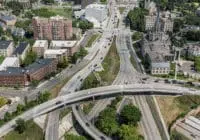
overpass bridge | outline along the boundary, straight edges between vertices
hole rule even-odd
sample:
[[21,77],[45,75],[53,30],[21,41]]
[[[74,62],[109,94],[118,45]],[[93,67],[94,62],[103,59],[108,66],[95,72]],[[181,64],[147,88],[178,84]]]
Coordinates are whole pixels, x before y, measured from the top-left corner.
[[175,85],[167,84],[157,84],[153,83],[155,84],[139,84],[119,85],[114,85],[96,88],[89,89],[71,93],[63,96],[60,96],[54,99],[48,101],[33,108],[18,116],[4,125],[0,128],[0,137],[4,136],[6,134],[15,128],[15,121],[20,118],[24,119],[26,121],[39,116],[58,109],[63,107],[69,105],[86,100],[103,98],[107,98],[115,96],[119,94],[124,95],[176,95],[200,95],[200,90],[198,90],[190,88],[183,87],[179,87]]

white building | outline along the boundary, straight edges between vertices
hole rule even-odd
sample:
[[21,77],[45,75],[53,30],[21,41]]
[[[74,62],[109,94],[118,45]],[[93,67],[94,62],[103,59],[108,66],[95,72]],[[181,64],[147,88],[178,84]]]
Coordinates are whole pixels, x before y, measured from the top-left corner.
[[67,50],[67,54],[68,56],[72,56],[76,51],[77,53],[78,48],[77,43],[77,41],[57,41],[53,40],[52,42],[51,40],[50,47],[52,49],[66,49]]
[[169,74],[170,70],[170,63],[168,62],[153,62],[151,65],[151,74],[160,75],[165,74]]
[[188,54],[191,56],[200,56],[200,46],[198,45],[193,45],[195,46],[192,45],[188,50]]
[[44,55],[44,53],[48,48],[48,41],[46,40],[36,40],[33,46],[32,45],[32,50],[37,53],[37,56],[40,57]]
[[106,5],[98,4],[94,3],[96,4],[91,4],[86,7],[85,12],[85,18],[88,19],[93,18],[97,20],[97,21],[101,23],[102,21],[103,23],[104,19],[105,21],[108,15],[108,10]]
[[67,57],[67,49],[57,49],[59,50],[55,49],[47,49],[44,53],[44,58],[55,58],[59,61],[62,61],[63,57]]
[[6,70],[7,67],[19,67],[20,63],[19,65],[19,61],[18,57],[6,57],[0,66],[0,71],[5,70]]
[[51,40],[50,47],[50,48],[57,49],[62,49],[71,48],[75,46],[77,42],[78,41],[59,41],[55,40],[57,41],[54,40],[52,42]]

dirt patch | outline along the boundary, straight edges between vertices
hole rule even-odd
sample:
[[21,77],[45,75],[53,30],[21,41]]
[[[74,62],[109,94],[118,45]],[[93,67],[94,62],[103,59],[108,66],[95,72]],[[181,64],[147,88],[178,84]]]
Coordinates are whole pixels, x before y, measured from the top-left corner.
[[157,96],[156,99],[158,103],[160,109],[165,122],[167,126],[168,127],[171,122],[176,119],[176,117],[184,111],[184,110],[180,108],[178,103],[177,103],[175,99],[177,97],[167,96]]

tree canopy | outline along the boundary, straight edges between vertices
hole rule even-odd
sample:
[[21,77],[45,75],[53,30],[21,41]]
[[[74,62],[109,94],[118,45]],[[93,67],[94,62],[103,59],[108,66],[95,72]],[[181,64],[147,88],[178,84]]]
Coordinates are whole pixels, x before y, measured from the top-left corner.
[[127,124],[133,124],[135,127],[139,121],[140,121],[141,117],[142,116],[140,111],[136,106],[132,105],[125,105],[120,114],[120,116],[122,123]]
[[138,134],[137,128],[131,125],[123,125],[125,124],[121,125],[119,131],[118,132],[118,136],[120,140],[141,140],[144,138]]
[[130,27],[132,30],[136,30],[142,32],[145,30],[145,23],[144,18],[146,14],[147,16],[148,12],[146,9],[140,8],[134,8],[134,10],[132,10],[129,12],[127,17],[130,23]]
[[18,119],[17,121],[16,119],[16,124],[17,126],[15,128],[16,132],[17,130],[19,134],[20,132],[20,134],[24,132],[26,128],[25,121],[22,119]]
[[195,68],[197,72],[200,72],[200,57],[195,57],[195,61],[194,62]]
[[118,124],[116,120],[116,114],[115,112],[116,110],[112,108],[109,107],[107,108],[103,111],[100,113],[99,118],[96,123],[97,128],[98,128],[104,133],[110,136],[114,135],[118,130]]

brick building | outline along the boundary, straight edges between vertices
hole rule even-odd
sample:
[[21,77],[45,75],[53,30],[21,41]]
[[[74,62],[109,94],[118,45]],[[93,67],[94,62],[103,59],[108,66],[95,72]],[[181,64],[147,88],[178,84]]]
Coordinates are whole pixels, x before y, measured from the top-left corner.
[[73,34],[72,24],[72,20],[66,19],[62,17],[58,16],[54,16],[56,17],[47,18],[43,18],[35,17],[32,19],[32,23],[34,31],[34,39],[38,39],[53,40],[67,40],[72,38]]
[[0,85],[3,86],[14,86],[18,85],[21,86],[25,86],[29,85],[30,82],[34,80],[40,81],[41,80],[46,76],[53,72],[55,72],[57,68],[57,63],[58,63],[56,59],[41,59],[32,64],[27,67],[23,68],[17,67],[8,67],[7,69],[0,71]]
[[39,60],[25,68],[26,70],[26,72],[28,76],[29,81],[37,80],[39,81],[43,79],[43,78],[51,73],[56,71],[57,67],[57,63],[58,63],[56,59],[42,59],[40,60]]
[[0,71],[0,85],[3,86],[15,86],[19,85],[23,86],[28,85],[28,75],[26,74],[24,69],[17,67],[8,67],[6,70]]

